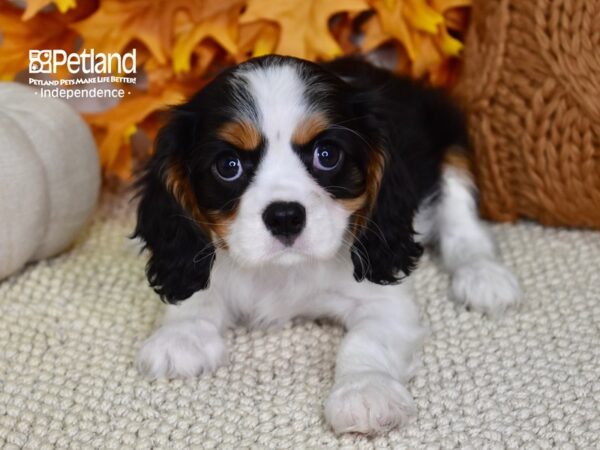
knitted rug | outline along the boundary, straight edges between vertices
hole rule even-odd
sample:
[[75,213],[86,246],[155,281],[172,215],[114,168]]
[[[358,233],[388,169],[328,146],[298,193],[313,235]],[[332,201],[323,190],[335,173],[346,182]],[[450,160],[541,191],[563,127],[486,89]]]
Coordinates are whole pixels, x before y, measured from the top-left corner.
[[137,348],[151,332],[162,305],[148,287],[143,272],[144,261],[126,239],[133,226],[132,205],[105,200],[88,230],[68,254],[35,264],[0,284],[0,447],[5,449],[96,448],[108,449],[151,448],[293,448],[407,448],[540,448],[583,449],[598,446],[600,429],[600,233],[547,229],[531,224],[492,226],[505,260],[520,276],[525,292],[525,303],[501,319],[493,320],[454,306],[448,299],[448,278],[427,258],[415,274],[423,320],[431,332],[422,349],[422,366],[409,386],[419,412],[405,427],[375,438],[352,435],[336,437],[323,420],[322,405],[332,383],[335,354],[344,330],[331,323],[298,322],[277,330],[255,331],[239,328],[227,333],[231,362],[213,375],[185,380],[147,382],[139,377],[132,364]]

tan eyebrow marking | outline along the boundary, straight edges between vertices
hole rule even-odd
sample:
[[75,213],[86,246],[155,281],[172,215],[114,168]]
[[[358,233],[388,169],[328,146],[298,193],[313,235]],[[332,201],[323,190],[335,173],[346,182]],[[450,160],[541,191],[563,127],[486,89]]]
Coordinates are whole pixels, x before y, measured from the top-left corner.
[[322,114],[312,114],[301,121],[296,127],[292,136],[292,142],[298,145],[302,145],[306,144],[316,137],[320,133],[326,129],[330,124],[326,117]]
[[228,122],[219,130],[218,135],[219,137],[237,148],[247,151],[256,150],[260,145],[262,139],[259,131],[253,123],[246,121],[239,121],[237,122]]

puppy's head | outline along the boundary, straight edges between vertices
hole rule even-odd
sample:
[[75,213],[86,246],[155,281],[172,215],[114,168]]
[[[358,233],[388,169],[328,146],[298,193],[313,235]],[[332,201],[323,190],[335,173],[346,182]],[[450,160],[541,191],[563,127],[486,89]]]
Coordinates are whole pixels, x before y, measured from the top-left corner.
[[351,252],[357,280],[367,279],[382,284],[396,282],[399,270],[408,274],[419,252],[411,227],[414,206],[402,167],[394,167],[378,122],[364,98],[344,81],[317,65],[296,59],[272,56],[252,60],[223,73],[188,102],[173,109],[170,120],[157,137],[156,152],[140,182],[141,197],[136,234],[144,240],[151,254],[147,269],[149,281],[164,300],[176,302],[207,286],[216,248],[223,248],[241,266],[287,265],[332,258],[343,248]]

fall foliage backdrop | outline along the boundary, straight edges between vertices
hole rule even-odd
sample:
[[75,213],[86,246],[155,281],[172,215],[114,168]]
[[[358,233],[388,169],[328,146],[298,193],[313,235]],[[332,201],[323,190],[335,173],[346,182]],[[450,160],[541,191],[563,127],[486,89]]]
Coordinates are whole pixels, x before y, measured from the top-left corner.
[[84,115],[96,136],[104,173],[129,178],[133,169],[132,142],[141,136],[147,150],[161,122],[161,112],[165,106],[178,103],[201,87],[222,68],[254,56],[277,53],[315,60],[331,59],[340,55],[371,52],[375,55],[385,53],[397,71],[428,80],[435,85],[451,85],[456,72],[457,59],[462,48],[461,38],[466,26],[471,0],[126,0],[0,0],[0,79],[11,80],[28,68],[28,49],[63,49],[70,52],[93,48],[96,52],[126,52],[136,48],[138,65],[137,82],[131,95],[99,112]]

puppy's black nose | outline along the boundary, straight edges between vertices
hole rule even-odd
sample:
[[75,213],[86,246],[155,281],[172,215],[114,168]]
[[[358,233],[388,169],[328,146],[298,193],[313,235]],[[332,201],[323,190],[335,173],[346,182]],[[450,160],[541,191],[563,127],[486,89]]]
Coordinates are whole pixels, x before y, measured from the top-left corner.
[[274,202],[269,205],[263,213],[262,217],[267,229],[279,240],[287,246],[291,246],[304,227],[306,222],[306,213],[305,209],[300,203],[294,202]]

